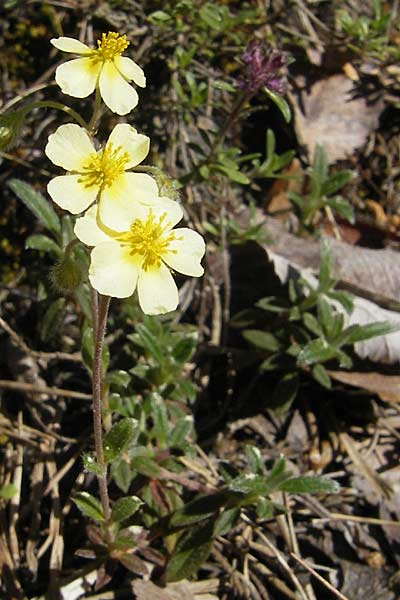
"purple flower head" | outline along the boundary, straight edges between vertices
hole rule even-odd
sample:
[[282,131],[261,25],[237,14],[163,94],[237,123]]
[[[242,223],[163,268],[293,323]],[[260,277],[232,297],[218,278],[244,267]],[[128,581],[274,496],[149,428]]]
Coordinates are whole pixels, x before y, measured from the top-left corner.
[[260,41],[252,39],[242,57],[243,65],[243,76],[238,82],[238,87],[252,93],[256,92],[261,88],[266,87],[272,91],[282,95],[285,91],[286,87],[286,78],[283,69],[286,65],[286,59],[283,53],[275,50],[268,50]]

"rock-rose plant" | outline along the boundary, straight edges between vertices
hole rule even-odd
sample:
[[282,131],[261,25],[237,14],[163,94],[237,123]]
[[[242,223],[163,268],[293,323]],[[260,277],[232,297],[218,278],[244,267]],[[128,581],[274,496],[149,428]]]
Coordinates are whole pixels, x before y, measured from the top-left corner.
[[[140,308],[147,314],[157,315],[176,310],[179,300],[178,290],[172,272],[198,277],[204,273],[200,263],[205,251],[204,239],[196,232],[185,227],[174,228],[183,219],[183,211],[178,201],[160,195],[158,182],[141,166],[141,172],[133,171],[148,155],[151,140],[126,123],[116,124],[103,146],[94,137],[94,124],[98,121],[101,98],[110,110],[120,115],[128,114],[138,103],[138,95],[131,82],[144,88],[146,81],[142,69],[130,58],[121,56],[129,44],[125,36],[110,32],[101,36],[96,50],[79,41],[64,36],[50,41],[60,51],[76,54],[80,57],[60,65],[56,71],[56,80],[63,93],[83,99],[96,90],[92,119],[87,127],[81,115],[70,110],[77,122],[61,125],[49,137],[45,150],[47,157],[66,172],[51,179],[48,185],[48,194],[57,205],[75,215],[83,214],[76,221],[74,230],[78,240],[92,249],[88,276],[92,289],[92,301],[94,352],[92,375],[93,389],[93,416],[96,458],[96,474],[98,478],[102,513],[109,542],[113,540],[112,513],[108,496],[106,451],[103,442],[102,401],[102,370],[101,359],[110,297],[128,298],[137,290]],[[154,172],[154,167],[148,167],[149,173]]]

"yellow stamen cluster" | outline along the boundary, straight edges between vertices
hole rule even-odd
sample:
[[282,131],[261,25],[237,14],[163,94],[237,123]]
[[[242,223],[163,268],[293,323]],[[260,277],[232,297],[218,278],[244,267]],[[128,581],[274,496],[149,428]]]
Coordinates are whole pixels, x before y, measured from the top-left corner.
[[145,271],[150,267],[155,265],[159,266],[163,255],[168,251],[176,253],[176,250],[170,250],[169,246],[172,241],[178,239],[173,231],[170,230],[169,224],[164,222],[167,213],[163,213],[157,221],[154,215],[151,211],[146,221],[136,220],[131,224],[130,231],[123,234],[116,239],[124,246],[129,246],[131,255],[138,254],[145,257],[142,267]]
[[103,33],[102,35],[102,39],[97,41],[98,48],[95,52],[100,59],[104,61],[108,60],[112,60],[116,57],[121,55],[124,50],[128,47],[130,43],[127,39],[125,34],[121,36],[117,33],[113,32],[108,32],[107,34]]
[[125,170],[126,165],[129,160],[129,156],[127,152],[123,152],[120,146],[114,148],[109,142],[104,150],[98,152],[90,155],[89,159],[83,167],[82,177],[78,181],[86,187],[99,186],[101,190],[112,184]]

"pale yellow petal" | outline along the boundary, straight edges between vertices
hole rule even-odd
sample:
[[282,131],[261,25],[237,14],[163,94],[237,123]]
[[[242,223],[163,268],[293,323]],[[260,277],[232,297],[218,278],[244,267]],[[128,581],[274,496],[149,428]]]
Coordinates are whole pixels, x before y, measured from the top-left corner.
[[57,205],[73,214],[79,214],[88,208],[96,199],[98,191],[98,187],[94,187],[88,188],[79,183],[80,175],[66,175],[53,178],[47,186],[47,190],[52,199]]
[[128,114],[138,104],[138,94],[119,72],[111,61],[106,61],[103,65],[99,79],[99,86],[102,99],[111,111],[117,114],[122,115]]
[[183,218],[183,212],[179,203],[166,197],[157,197],[153,197],[148,200],[144,198],[140,201],[143,206],[139,207],[141,218],[146,219],[151,211],[156,217],[160,217],[164,215],[163,225],[170,229],[171,229]]
[[148,209],[138,206],[143,202],[148,202],[157,196],[158,190],[157,186],[153,178],[146,174],[132,173],[125,173],[114,181],[113,185],[105,188],[101,195],[99,205],[99,214],[101,222],[106,226],[117,231],[126,231],[129,227],[130,223],[137,218],[142,218],[142,214],[148,214]]
[[188,228],[178,228],[173,231],[176,239],[169,244],[167,253],[163,254],[162,258],[165,263],[176,271],[185,275],[199,277],[203,275],[204,270],[200,263],[205,251],[205,242],[200,234]]
[[55,78],[63,93],[78,98],[84,98],[90,95],[96,87],[101,69],[101,62],[97,63],[90,58],[78,58],[62,64],[56,69]]
[[100,244],[93,249],[91,253],[91,262],[89,270],[89,278],[93,287],[101,294],[118,298],[125,298],[131,296],[135,290],[143,258],[139,255],[131,256],[128,249],[113,241],[109,241]]
[[149,152],[150,142],[150,138],[142,134],[138,134],[135,128],[130,125],[125,123],[121,123],[116,125],[109,137],[107,145],[111,144],[114,148],[121,147],[121,151],[128,154],[129,160],[125,166],[126,170],[133,168],[143,161]]
[[117,68],[124,77],[129,81],[133,80],[135,84],[139,86],[144,88],[146,85],[146,78],[144,72],[131,58],[119,56],[114,59],[114,63]]
[[71,53],[80,54],[89,54],[93,53],[93,50],[85,44],[73,38],[66,37],[52,38],[50,42],[53,46],[62,51]]
[[59,127],[54,133],[49,136],[45,151],[48,158],[55,164],[69,171],[80,171],[84,162],[87,161],[89,155],[95,152],[94,147],[85,129],[75,124],[66,124]]
[[143,312],[150,315],[163,314],[170,312],[176,309],[178,305],[179,299],[177,287],[173,278],[168,268],[163,263],[158,267],[154,266],[145,270],[140,271],[138,282],[138,288],[139,302]]
[[93,205],[85,214],[83,217],[77,219],[74,229],[75,234],[79,240],[89,246],[95,246],[103,242],[107,242],[112,239],[98,226],[96,216],[98,208],[97,205]]

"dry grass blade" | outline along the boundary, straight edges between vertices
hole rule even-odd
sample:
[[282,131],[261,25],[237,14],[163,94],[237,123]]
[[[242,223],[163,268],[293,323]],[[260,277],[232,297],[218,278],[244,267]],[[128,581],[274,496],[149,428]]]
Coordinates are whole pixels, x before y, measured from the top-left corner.
[[93,398],[90,394],[54,387],[50,387],[26,383],[4,380],[0,380],[0,388],[33,393],[41,393],[68,398],[84,400],[90,400]]
[[346,433],[341,432],[339,435],[341,444],[346,451],[350,459],[361,473],[370,483],[373,488],[382,496],[389,499],[393,492],[391,486],[387,483],[367,464],[362,456],[357,449],[351,437]]
[[315,577],[328,589],[339,598],[342,600],[350,600],[340,592],[333,587],[330,583],[315,571],[312,567],[307,564],[307,562],[302,559],[295,554],[291,553],[292,558],[293,558],[300,564]]

